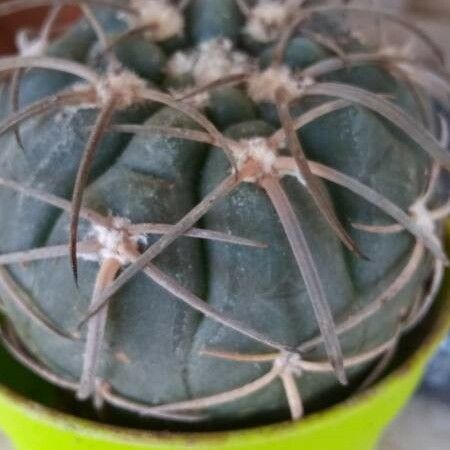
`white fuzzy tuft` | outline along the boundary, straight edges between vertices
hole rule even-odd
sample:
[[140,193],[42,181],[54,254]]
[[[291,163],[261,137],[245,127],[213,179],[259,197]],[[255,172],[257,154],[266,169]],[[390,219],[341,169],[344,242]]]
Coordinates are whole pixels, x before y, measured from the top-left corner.
[[410,207],[410,211],[414,217],[418,225],[425,231],[430,235],[434,235],[436,231],[436,225],[430,211],[428,209],[424,200],[420,199]]
[[139,100],[140,91],[146,88],[146,82],[130,71],[123,71],[117,74],[113,73],[108,74],[97,87],[97,95],[102,105],[106,103],[113,97],[116,99],[116,106],[119,108],[127,108]]
[[145,34],[146,37],[155,41],[164,41],[176,36],[183,34],[185,24],[183,16],[177,7],[173,5],[166,0],[131,0],[131,5],[138,13],[138,18],[128,19],[133,21],[132,26],[147,26],[148,30]]
[[170,59],[167,65],[167,72],[170,76],[175,78],[185,75],[192,75],[196,86],[204,85],[218,80],[229,75],[238,74],[249,71],[252,66],[249,57],[242,52],[234,51],[232,42],[229,39],[219,38],[203,42],[194,51],[186,52],[176,52],[174,56]]
[[115,259],[123,266],[124,266],[132,262],[123,251],[123,246],[127,243],[137,244],[139,242],[146,239],[145,236],[132,236],[127,232],[127,227],[131,222],[125,218],[115,217],[112,220],[112,225],[110,229],[99,225],[93,225],[91,232],[89,233],[89,237],[94,239],[100,244],[101,248],[100,250],[94,253],[84,253],[80,255],[82,260],[98,262],[107,259]]
[[46,47],[46,42],[39,38],[35,39],[30,38],[27,30],[19,30],[16,35],[16,45],[20,56],[28,57],[37,56],[41,56],[45,53]]
[[245,32],[256,41],[266,43],[272,42],[278,39],[289,24],[296,10],[303,2],[302,0],[260,0],[250,11],[247,23],[245,27]]
[[273,148],[271,148],[267,139],[263,137],[255,137],[248,139],[243,139],[231,145],[232,150],[236,161],[237,169],[239,170],[243,168],[245,164],[251,161],[258,163],[260,171],[257,175],[243,179],[244,182],[256,182],[259,177],[272,173],[277,156]]
[[177,51],[169,60],[167,66],[167,70],[168,74],[174,77],[180,76],[191,73],[195,64],[194,54],[190,53],[186,53],[181,51]]
[[297,376],[301,376],[302,372],[300,364],[301,362],[301,355],[294,353],[282,352],[274,362],[274,366],[279,369],[283,371],[287,371]]
[[278,67],[271,67],[262,72],[256,73],[249,79],[247,87],[249,96],[257,103],[264,102],[270,102],[274,103],[276,100],[277,92],[282,88],[289,101],[297,98],[301,95],[305,88],[313,84],[314,80],[311,78],[304,78],[300,80],[297,80],[290,69],[286,66],[282,66]]
[[[442,248],[442,243],[437,234],[437,228],[436,223],[430,211],[427,207],[425,198],[421,198],[410,207],[410,212],[416,220],[417,224],[438,246]],[[443,249],[443,253],[445,253]]]
[[114,229],[107,229],[97,225],[94,225],[94,233],[98,241],[102,247],[99,252],[99,256],[101,260],[113,258],[119,261],[123,265],[127,263],[127,258],[124,258],[121,254],[120,247],[124,242],[126,236],[124,232],[120,230]]
[[[262,177],[269,174],[273,174],[281,178],[285,176],[291,176],[297,179],[302,185],[306,185],[306,182],[293,162],[292,158],[279,156],[276,148],[274,148],[269,139],[264,137],[256,137],[248,139],[242,139],[238,141],[230,142],[230,147],[236,163],[237,171],[241,172],[248,163],[252,166],[252,174],[241,179],[248,183],[255,183]],[[257,163],[252,165],[251,163]]]

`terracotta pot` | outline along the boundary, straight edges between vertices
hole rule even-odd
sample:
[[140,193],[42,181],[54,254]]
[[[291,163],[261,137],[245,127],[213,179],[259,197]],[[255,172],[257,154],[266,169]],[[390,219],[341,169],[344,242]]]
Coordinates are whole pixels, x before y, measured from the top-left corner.
[[[11,15],[0,17],[0,54],[11,53],[15,52],[15,37],[16,33],[19,28],[24,29],[38,30],[44,19],[49,8],[41,7],[31,9]],[[79,11],[77,7],[72,7],[68,6],[63,8],[59,16],[57,27],[62,26],[75,20],[79,16]]]

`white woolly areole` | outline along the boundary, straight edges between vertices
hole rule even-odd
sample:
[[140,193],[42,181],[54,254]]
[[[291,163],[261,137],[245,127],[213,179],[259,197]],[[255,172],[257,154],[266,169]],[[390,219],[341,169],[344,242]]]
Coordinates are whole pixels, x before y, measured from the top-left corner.
[[245,32],[256,41],[266,43],[272,42],[278,39],[286,28],[295,13],[295,9],[299,7],[303,2],[303,0],[260,0],[251,10],[245,28]]
[[293,100],[299,97],[307,87],[313,85],[315,81],[310,77],[299,79],[295,78],[290,68],[286,66],[281,66],[277,67],[271,67],[262,72],[253,74],[247,84],[247,91],[252,100],[258,103],[263,102],[269,102],[276,103],[277,92],[282,88],[288,100]]
[[283,351],[274,362],[274,366],[284,372],[289,372],[297,376],[301,376],[302,372],[300,364],[301,362],[301,357],[299,354],[284,352]]
[[243,179],[244,182],[256,182],[260,177],[273,172],[274,165],[277,159],[277,156],[273,148],[270,147],[267,139],[262,137],[255,137],[253,138],[240,140],[235,143],[231,144],[231,148],[236,161],[237,170],[241,170],[245,164],[251,161],[257,162],[261,170],[259,174],[254,176]]
[[410,211],[413,215],[415,219],[417,224],[436,244],[438,246],[442,249],[442,243],[436,233],[437,229],[436,224],[429,209],[427,207],[425,199],[421,198],[414,204],[410,207]]
[[131,0],[131,5],[138,13],[138,18],[129,16],[128,20],[135,26],[147,26],[149,30],[145,32],[145,36],[155,41],[164,41],[176,36],[183,34],[185,24],[183,15],[177,7],[164,0]]
[[113,96],[115,99],[117,107],[124,108],[130,106],[138,100],[140,91],[146,88],[146,82],[133,73],[125,70],[117,74],[113,73],[108,74],[96,87],[97,91],[97,95],[102,104],[107,103]]
[[20,56],[28,57],[37,56],[41,56],[45,53],[46,47],[46,42],[39,38],[35,39],[29,38],[27,30],[19,30],[16,35],[15,39],[17,48]]
[[126,228],[131,222],[125,218],[114,217],[112,220],[112,225],[110,229],[97,224],[93,225],[89,237],[94,239],[100,244],[101,248],[100,250],[94,253],[85,253],[81,254],[81,258],[87,261],[102,261],[106,259],[115,259],[123,266],[132,262],[122,250],[123,247],[128,241],[135,244],[145,238],[145,236],[133,236],[129,234]]
[[250,59],[246,54],[234,50],[232,42],[228,39],[222,38],[216,38],[199,44],[195,50],[187,52],[176,52],[168,62],[167,67],[167,72],[170,76],[175,78],[185,75],[191,75],[196,85],[204,85],[218,80],[226,76],[243,73],[249,71],[252,67]]
[[[420,199],[410,207],[410,211],[414,217],[417,223],[424,231],[431,236],[435,236],[436,229],[436,225],[431,213],[428,209],[426,203],[423,199]],[[435,238],[439,241],[437,237]]]

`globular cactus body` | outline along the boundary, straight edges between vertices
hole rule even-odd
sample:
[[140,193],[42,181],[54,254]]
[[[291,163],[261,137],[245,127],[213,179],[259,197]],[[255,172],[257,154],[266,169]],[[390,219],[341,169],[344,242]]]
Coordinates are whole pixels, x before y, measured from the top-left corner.
[[[145,415],[174,420],[209,420],[211,424],[241,424],[245,421],[272,421],[290,414],[297,419],[305,408],[314,409],[348,393],[335,378],[354,386],[377,359],[393,351],[403,327],[413,323],[432,269],[441,267],[444,259],[430,213],[419,205],[425,191],[433,202],[433,167],[448,166],[448,155],[436,142],[430,96],[423,96],[423,86],[408,82],[374,49],[359,41],[339,14],[321,16],[298,34],[295,27],[278,62],[279,40],[301,9],[300,2],[257,2],[255,9],[234,0],[193,0],[186,5],[149,1],[124,3],[92,8],[85,2],[86,19],[46,49],[41,69],[24,57],[0,61],[0,67],[20,71],[18,110],[51,98],[49,105],[20,124],[20,140],[8,121],[19,113],[9,111],[9,83],[2,92],[0,178],[0,260],[6,267],[0,273],[5,315],[27,352],[26,361],[45,377],[55,373],[59,384],[76,390],[82,400],[90,396]],[[68,259],[67,244],[77,210],[70,202],[83,154],[90,148],[93,162],[85,161],[83,205],[78,233],[77,286]],[[267,42],[251,22],[263,6],[293,8],[276,34],[268,24]],[[101,303],[101,293],[124,276],[139,256],[160,246],[162,234],[168,241],[145,268],[114,292],[109,304]],[[78,77],[47,66],[66,60],[77,61]],[[184,26],[165,36],[167,14]],[[423,135],[408,136],[411,122],[417,124]],[[75,332],[92,307],[80,339]],[[22,252],[44,248],[41,258]],[[381,230],[398,222],[401,228],[391,233]],[[350,59],[335,57],[333,49],[341,49]],[[371,54],[358,64],[351,55]],[[170,244],[171,232],[184,234]],[[305,118],[314,111],[320,112],[309,121]],[[292,126],[300,117],[306,123]]]

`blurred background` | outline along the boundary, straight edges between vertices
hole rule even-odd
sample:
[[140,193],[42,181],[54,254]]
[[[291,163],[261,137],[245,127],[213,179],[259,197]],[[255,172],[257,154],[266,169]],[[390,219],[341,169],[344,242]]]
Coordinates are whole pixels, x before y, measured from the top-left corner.
[[[436,357],[430,366],[423,382],[415,397],[403,413],[387,432],[385,437],[380,445],[380,450],[450,450],[450,338],[443,343]],[[372,4],[385,8],[402,10],[440,44],[447,54],[450,62],[450,0],[367,0]],[[39,24],[41,11],[36,9],[29,13],[18,14],[12,17],[0,18],[0,54],[14,51],[14,34],[18,24],[23,27],[32,27]],[[66,7],[61,17],[62,23],[72,20],[78,13],[76,8]],[[11,450],[10,446],[0,434],[0,450]]]

